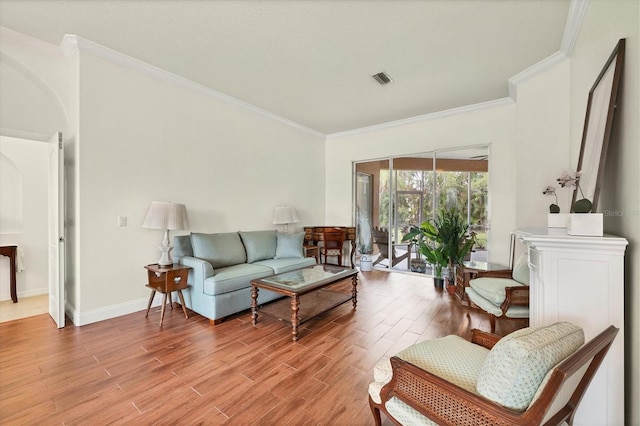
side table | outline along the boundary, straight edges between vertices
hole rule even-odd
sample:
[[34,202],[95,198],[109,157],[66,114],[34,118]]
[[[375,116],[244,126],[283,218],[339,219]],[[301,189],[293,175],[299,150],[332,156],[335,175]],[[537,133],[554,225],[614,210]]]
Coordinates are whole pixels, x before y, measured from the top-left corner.
[[506,266],[494,263],[474,261],[468,261],[456,267],[456,288],[455,295],[460,302],[467,302],[468,305],[465,289],[469,284],[470,280],[480,277],[485,273],[490,273],[492,277],[500,277],[511,278],[512,270]]
[[173,309],[173,303],[171,297],[172,292],[177,290],[185,317],[188,318],[182,290],[188,287],[188,273],[191,268],[177,264],[169,265],[171,266],[162,267],[157,264],[152,264],[144,266],[148,273],[148,284],[145,286],[152,290],[149,300],[145,318],[147,318],[156,292],[163,293],[163,298],[161,310],[160,326],[162,326],[167,302],[168,295],[171,309]]

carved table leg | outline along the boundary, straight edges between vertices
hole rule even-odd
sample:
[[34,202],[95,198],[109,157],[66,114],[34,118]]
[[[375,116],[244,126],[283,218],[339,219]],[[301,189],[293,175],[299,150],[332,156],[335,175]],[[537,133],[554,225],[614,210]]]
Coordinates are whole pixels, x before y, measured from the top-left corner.
[[299,299],[297,295],[293,295],[291,299],[291,306],[292,312],[291,317],[293,342],[298,340],[298,333],[299,319],[298,315],[299,307]]
[[252,285],[251,296],[252,300],[251,304],[252,318],[252,324],[255,326],[257,323],[258,314],[257,313],[257,301],[258,293],[259,289],[257,287],[253,286]]
[[358,280],[357,275],[353,275],[352,280],[352,299],[353,309],[356,309],[357,305],[357,282]]

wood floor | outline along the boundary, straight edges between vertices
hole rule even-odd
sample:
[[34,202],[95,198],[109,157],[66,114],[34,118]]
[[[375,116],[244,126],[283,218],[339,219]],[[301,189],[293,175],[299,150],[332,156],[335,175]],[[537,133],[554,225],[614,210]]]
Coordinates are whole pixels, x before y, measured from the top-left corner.
[[42,314],[48,312],[49,297],[48,294],[26,297],[20,297],[17,304],[10,300],[0,302],[0,323]]
[[[471,328],[489,329],[488,316],[466,309],[445,292],[435,290],[431,279],[423,275],[375,271],[360,273],[357,310],[347,303],[302,325],[298,342],[291,342],[290,326],[262,316],[257,326],[252,326],[250,312],[244,312],[217,326],[211,326],[205,318],[190,312],[190,319],[185,319],[181,309],[167,310],[163,328],[159,328],[159,311],[153,311],[146,319],[144,311],[81,327],[71,326],[58,330],[47,314],[0,324],[0,424],[77,425],[127,424],[332,425],[372,425],[367,390],[375,363],[383,357],[388,357],[416,342],[449,334],[469,337]],[[503,335],[524,324],[498,320],[497,333]],[[336,285],[339,290],[350,292],[349,280]]]

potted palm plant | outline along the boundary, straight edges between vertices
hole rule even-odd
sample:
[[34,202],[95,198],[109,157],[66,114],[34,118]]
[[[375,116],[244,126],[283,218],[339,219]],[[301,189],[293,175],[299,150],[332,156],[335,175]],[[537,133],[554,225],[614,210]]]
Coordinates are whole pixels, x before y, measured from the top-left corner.
[[463,262],[464,258],[469,254],[475,243],[475,235],[468,232],[468,224],[458,209],[454,208],[447,209],[443,208],[440,212],[436,221],[436,227],[448,261],[448,280],[451,292],[455,292],[455,267]]
[[413,241],[418,248],[418,252],[422,254],[433,267],[434,271],[434,277],[443,279],[443,268],[448,267],[448,280],[451,288],[450,292],[455,292],[455,266],[461,264],[475,243],[474,235],[468,232],[468,225],[457,208],[442,208],[436,219],[423,222],[419,227],[413,226],[408,233],[404,236],[403,241]]
[[[421,273],[426,271],[425,263],[429,263],[433,267],[434,283],[438,289],[442,289],[444,281],[443,274],[443,268],[447,266],[448,260],[445,250],[439,239],[437,231],[433,224],[429,221],[425,221],[419,226],[412,225],[408,233],[403,238],[403,242],[411,241],[416,247],[417,258],[418,262],[422,262],[422,268]],[[412,272],[414,266],[412,264]]]

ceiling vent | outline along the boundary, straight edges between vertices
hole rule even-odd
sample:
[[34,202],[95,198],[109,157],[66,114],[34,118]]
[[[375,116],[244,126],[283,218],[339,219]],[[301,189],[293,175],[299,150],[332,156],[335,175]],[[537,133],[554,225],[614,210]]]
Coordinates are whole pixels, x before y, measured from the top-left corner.
[[372,78],[377,81],[380,85],[385,85],[393,82],[393,81],[384,71],[376,74],[372,75]]

